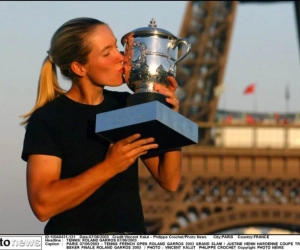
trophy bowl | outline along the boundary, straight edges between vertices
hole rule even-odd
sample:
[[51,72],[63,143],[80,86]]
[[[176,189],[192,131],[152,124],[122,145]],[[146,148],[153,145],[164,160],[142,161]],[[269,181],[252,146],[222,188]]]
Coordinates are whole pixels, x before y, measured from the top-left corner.
[[[168,76],[176,77],[176,64],[187,56],[190,50],[191,46],[190,42],[184,38],[178,38],[168,31],[157,27],[155,20],[153,18],[147,27],[138,28],[126,34],[121,38],[121,42],[125,49],[124,54],[124,79],[130,90],[131,90],[135,93],[128,98],[128,106],[135,105],[155,100],[159,101],[168,106],[165,100],[165,96],[153,90],[154,83],[159,83],[169,87]],[[178,55],[178,46],[183,43],[186,47],[186,52],[181,57],[177,59]]]
[[[102,137],[112,142],[114,142],[136,133],[140,133],[143,138],[154,137],[159,146],[157,149],[150,150],[146,155],[151,156],[177,148],[198,143],[198,125],[170,108],[170,106],[166,101],[166,95],[156,92],[153,88],[154,83],[162,84],[169,87],[168,76],[176,77],[176,64],[185,57],[190,51],[191,45],[185,38],[178,38],[166,30],[158,29],[153,18],[150,23],[149,27],[139,28],[124,35],[120,41],[125,48],[124,55],[124,78],[127,85],[134,93],[130,95],[127,101],[127,107],[116,110],[97,114],[95,132]],[[187,46],[186,53],[177,59],[178,53],[178,47],[181,43]]]

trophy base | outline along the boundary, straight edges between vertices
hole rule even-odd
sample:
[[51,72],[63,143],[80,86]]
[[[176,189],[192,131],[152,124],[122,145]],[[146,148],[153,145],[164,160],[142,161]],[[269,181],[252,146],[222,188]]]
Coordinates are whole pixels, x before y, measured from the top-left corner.
[[107,112],[96,114],[96,126],[95,131],[97,134],[113,143],[132,135],[136,133],[140,133],[142,138],[154,137],[155,141],[159,145],[158,148],[149,150],[147,156],[157,155],[157,154],[177,148],[186,146],[198,143],[198,125],[176,112],[167,107],[158,101],[154,101],[145,103]]
[[129,96],[127,102],[127,106],[132,106],[141,104],[154,101],[158,101],[163,104],[170,108],[172,108],[172,105],[166,102],[166,96],[157,92],[138,92]]

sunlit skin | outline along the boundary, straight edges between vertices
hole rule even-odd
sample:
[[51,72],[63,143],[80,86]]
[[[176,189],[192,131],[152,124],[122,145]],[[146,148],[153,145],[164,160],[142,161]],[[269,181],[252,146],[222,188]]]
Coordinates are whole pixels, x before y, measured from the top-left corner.
[[111,29],[106,25],[100,25],[95,28],[93,33],[89,36],[88,41],[91,51],[88,56],[88,60],[86,64],[82,65],[77,62],[72,62],[71,67],[72,71],[79,77],[73,83],[71,89],[68,91],[67,96],[74,100],[87,104],[96,105],[102,102],[103,98],[103,89],[105,86],[114,87],[120,86],[123,82],[123,64],[124,56],[119,51],[117,45],[117,41]]
[[88,61],[86,65],[83,66],[86,68],[87,75],[87,79],[93,84],[97,86],[106,86],[113,87],[120,86],[123,82],[123,65],[124,57],[119,51],[117,45],[117,40],[112,31],[107,25],[99,25],[96,29],[93,35],[90,37],[89,42],[92,49],[88,57]]
[[[89,37],[88,41],[92,49],[88,57],[88,61],[84,66],[76,62],[71,63],[71,68],[78,77],[76,84],[72,84],[71,88],[66,95],[75,100],[80,99],[77,101],[87,104],[96,105],[102,102],[103,98],[103,93],[102,93],[104,86],[115,87],[119,86],[124,83],[123,73],[128,74],[128,67],[123,67],[124,57],[119,51],[117,45],[117,40],[109,26],[105,25],[98,25],[92,35]],[[154,84],[154,90],[167,96],[165,100],[173,106],[173,110],[178,111],[179,109],[179,103],[176,97],[175,92],[178,86],[177,82],[173,77],[169,77],[170,87],[168,88],[160,84]]]
[[[150,150],[158,147],[153,138],[140,139],[141,135],[136,133],[113,144],[111,144],[103,161],[96,164],[84,172],[72,178],[60,179],[62,159],[56,156],[44,155],[30,155],[28,159],[27,176],[27,187],[30,204],[37,218],[43,222],[54,216],[77,206],[84,201],[98,189],[117,174],[126,170],[135,162],[137,158],[144,155]],[[123,83],[123,63],[124,57],[118,50],[116,43],[116,39],[110,28],[106,25],[99,25],[89,37],[87,41],[91,48],[87,63],[84,66],[76,62],[71,63],[71,70],[77,75],[66,95],[73,100],[82,104],[97,105],[104,100],[103,91],[104,86],[117,87]],[[146,167],[162,188],[171,191],[176,191],[179,185],[181,177],[181,166],[182,156],[180,150],[174,150],[156,157],[145,159],[144,163]],[[175,91],[177,87],[177,81],[173,78],[169,78],[170,84],[169,88],[159,84],[155,84],[154,89],[158,92],[166,95],[166,101],[173,105],[173,110],[178,112],[179,104],[175,95]]]
[[172,109],[177,112],[179,111],[179,102],[176,96],[175,92],[178,87],[177,81],[176,81],[174,77],[168,76],[168,80],[170,84],[169,88],[168,89],[165,85],[159,84],[154,84],[154,85],[153,89],[158,92],[163,94],[166,95],[166,101],[172,105]]

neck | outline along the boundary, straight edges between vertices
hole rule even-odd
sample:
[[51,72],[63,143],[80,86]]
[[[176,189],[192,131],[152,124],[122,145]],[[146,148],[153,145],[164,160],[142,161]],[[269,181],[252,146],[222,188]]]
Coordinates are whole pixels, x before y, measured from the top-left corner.
[[73,100],[80,103],[90,105],[96,105],[100,104],[103,100],[104,99],[103,92],[103,88],[105,87],[101,87],[93,85],[86,84],[76,83],[73,82],[71,87],[69,91],[66,93],[66,97],[67,96]]

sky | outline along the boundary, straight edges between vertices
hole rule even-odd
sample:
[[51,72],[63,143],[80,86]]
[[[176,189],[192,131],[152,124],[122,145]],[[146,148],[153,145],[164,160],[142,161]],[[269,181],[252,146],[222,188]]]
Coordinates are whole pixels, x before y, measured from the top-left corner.
[[[18,115],[26,113],[33,107],[35,101],[37,89],[37,83],[42,62],[46,56],[52,35],[60,25],[72,18],[85,16],[97,18],[109,24],[119,41],[123,35],[134,29],[147,26],[151,18],[155,19],[158,27],[165,29],[176,35],[179,34],[187,2],[181,1],[165,2],[161,1],[153,2],[104,2],[96,1],[90,2],[70,1],[66,2],[34,1],[28,2],[0,1],[0,102],[1,106],[0,145],[0,234],[41,234],[45,224],[36,219],[29,206],[26,190],[26,163],[20,159],[25,131],[19,124],[21,120]],[[257,110],[263,112],[285,112],[284,88],[287,83],[290,87],[291,97],[289,104],[289,111],[300,112],[300,83],[299,52],[295,16],[292,2],[286,3],[260,4],[255,3],[243,4],[238,7],[224,80],[225,92],[220,98],[219,107],[234,110],[253,111],[253,95],[243,96],[243,90],[249,84],[255,81],[257,88]],[[59,78],[61,85],[65,88],[69,87],[70,83]],[[124,85],[117,90],[128,90],[128,86]],[[118,41],[118,45],[121,50],[123,45]]]

